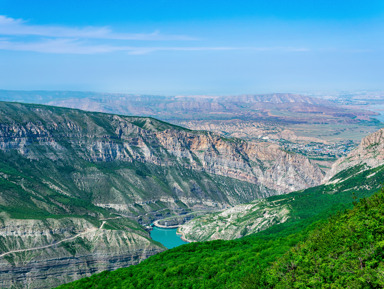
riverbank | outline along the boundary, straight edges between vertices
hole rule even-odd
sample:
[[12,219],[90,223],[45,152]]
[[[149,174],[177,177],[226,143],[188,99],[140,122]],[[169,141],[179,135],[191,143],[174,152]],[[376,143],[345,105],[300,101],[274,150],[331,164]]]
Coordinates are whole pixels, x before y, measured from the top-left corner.
[[191,243],[196,241],[189,240],[186,238],[184,232],[180,232],[179,229],[176,231],[176,234],[180,236],[181,239],[185,242]]

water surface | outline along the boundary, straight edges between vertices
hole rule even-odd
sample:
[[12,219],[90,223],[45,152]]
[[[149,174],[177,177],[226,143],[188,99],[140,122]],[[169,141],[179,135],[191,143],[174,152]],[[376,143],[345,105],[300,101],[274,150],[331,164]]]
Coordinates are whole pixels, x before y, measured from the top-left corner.
[[187,242],[183,241],[180,236],[176,234],[177,228],[172,229],[168,229],[160,228],[154,226],[152,231],[150,233],[152,239],[159,242],[169,249],[185,244],[187,244]]

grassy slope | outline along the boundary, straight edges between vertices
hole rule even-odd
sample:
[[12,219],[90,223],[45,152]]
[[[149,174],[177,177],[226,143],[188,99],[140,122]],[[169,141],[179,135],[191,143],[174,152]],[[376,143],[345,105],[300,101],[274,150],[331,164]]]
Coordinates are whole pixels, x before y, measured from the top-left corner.
[[[0,211],[8,213],[12,218],[19,219],[33,219],[56,218],[69,216],[73,217],[80,216],[87,216],[91,218],[96,216],[111,217],[108,211],[93,205],[85,199],[78,198],[58,193],[58,192],[41,182],[39,178],[39,170],[29,161],[15,153],[4,153],[0,151],[0,174],[7,177],[0,178],[1,190],[3,201],[0,205]],[[56,172],[51,170],[51,177]],[[45,206],[39,206],[42,202]],[[61,175],[66,175],[63,171]]]
[[[300,242],[314,238],[316,227],[331,227],[336,217],[327,223],[323,221],[331,214],[351,207],[355,199],[370,196],[381,185],[380,183],[384,176],[383,167],[357,173],[347,180],[337,184],[325,185],[286,195],[268,198],[268,200],[277,200],[288,203],[292,209],[292,218],[284,224],[274,226],[263,232],[232,241],[217,241],[187,244],[167,251],[151,257],[138,265],[109,272],[105,272],[59,287],[63,288],[203,288],[257,288],[263,284],[270,287],[291,288],[278,285],[284,280],[276,278],[267,281],[262,278],[268,270],[276,276],[281,276],[280,267],[284,267],[284,263],[276,269],[270,267],[274,261],[279,260],[277,264],[286,258],[285,253]],[[343,174],[347,175],[358,170],[353,168]],[[365,177],[375,171],[376,175],[370,178]]]

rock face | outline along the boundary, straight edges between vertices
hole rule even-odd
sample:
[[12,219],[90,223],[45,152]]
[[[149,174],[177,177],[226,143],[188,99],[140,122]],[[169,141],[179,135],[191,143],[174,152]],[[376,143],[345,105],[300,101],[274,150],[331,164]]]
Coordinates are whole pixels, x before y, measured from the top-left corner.
[[212,133],[192,131],[150,118],[128,117],[38,105],[26,105],[14,103],[0,103],[0,209],[2,224],[0,228],[0,287],[16,286],[34,288],[50,287],[104,270],[128,266],[164,249],[161,245],[151,240],[148,234],[139,224],[148,224],[156,219],[201,210],[215,210],[252,201],[267,196],[285,193],[319,184],[323,176],[319,168],[303,156],[287,153],[275,145],[249,143],[235,139],[224,139]]
[[185,239],[189,241],[204,241],[220,239],[227,240],[232,240],[238,238],[264,230],[275,224],[283,223],[289,218],[289,209],[287,205],[280,205],[275,202],[269,202],[265,200],[255,201],[249,204],[241,204],[225,210],[221,212],[208,214],[194,219],[179,227],[178,232]]
[[337,181],[337,175],[341,172],[350,169],[355,168],[354,173],[371,168],[375,168],[384,164],[384,129],[381,129],[373,133],[362,139],[360,145],[349,154],[345,157],[341,158],[333,164],[331,170],[327,173],[322,182],[322,183],[326,183],[330,181]]
[[1,219],[0,242],[3,253],[0,254],[0,288],[16,287],[25,288],[49,288],[106,270],[112,270],[136,264],[148,257],[164,250],[162,246],[156,245],[151,241],[148,233],[140,230],[133,230],[128,227],[129,223],[116,230],[104,229],[112,220],[103,221],[99,227],[81,218],[71,218],[36,220],[23,220],[11,219],[3,214]]
[[[322,171],[303,156],[282,151],[278,146],[265,143],[253,144],[235,139],[224,139],[212,133],[191,131],[149,118],[127,117],[40,106],[2,103],[0,109],[0,149],[5,154],[15,154],[26,162],[29,167],[28,174],[37,169],[43,174],[44,184],[63,195],[69,195],[79,197],[92,194],[91,202],[99,206],[114,208],[129,214],[133,203],[143,206],[145,211],[152,210],[147,204],[159,201],[170,204],[176,199],[181,201],[189,207],[204,200],[205,203],[235,204],[274,194],[281,194],[317,185],[322,180]],[[22,172],[27,169],[23,166],[15,164]]]

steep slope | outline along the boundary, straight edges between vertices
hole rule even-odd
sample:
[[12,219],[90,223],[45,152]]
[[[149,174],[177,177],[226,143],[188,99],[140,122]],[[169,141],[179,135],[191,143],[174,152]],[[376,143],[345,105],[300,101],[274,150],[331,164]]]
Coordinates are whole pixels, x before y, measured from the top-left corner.
[[264,230],[276,224],[283,223],[288,219],[289,213],[288,204],[280,205],[279,201],[269,202],[265,200],[258,200],[251,203],[238,205],[220,212],[213,213],[198,217],[182,225],[178,229],[178,233],[182,235],[184,239],[191,241],[202,241],[222,239],[223,240],[230,240],[238,238]]
[[341,158],[333,164],[331,169],[326,175],[323,181],[323,183],[330,181],[337,182],[338,180],[337,175],[342,171],[354,169],[355,173],[366,169],[373,168],[380,166],[384,164],[384,128],[377,131],[362,139],[360,145],[349,154],[345,157]]
[[78,217],[47,218],[42,220],[30,219],[11,219],[3,213],[1,217],[0,244],[0,288],[7,288],[13,287],[20,288],[49,288],[87,276],[91,274],[105,270],[112,270],[136,264],[150,256],[163,251],[164,247],[151,240],[148,234],[133,222],[123,219],[118,222],[114,219],[97,222],[97,220]]
[[382,191],[368,199],[364,199],[352,210],[335,216],[322,226],[311,233],[305,242],[296,246],[275,263],[253,286],[260,288],[359,288],[384,288],[384,264],[383,260],[384,254],[384,226],[384,191]]
[[180,226],[179,231],[183,234],[184,238],[190,241],[203,241],[220,239],[229,240],[256,233],[283,223],[288,226],[315,217],[323,212],[336,208],[340,205],[350,204],[354,199],[369,196],[381,187],[384,176],[384,165],[372,169],[368,169],[358,172],[350,169],[340,172],[340,178],[338,182],[333,182],[310,188],[303,191],[299,191],[280,196],[273,196],[261,201],[257,201],[247,204],[238,205],[220,212],[208,213],[203,216],[195,218],[188,222]]
[[[51,189],[61,196],[70,196],[88,201],[100,207],[113,208],[123,213],[135,215],[145,212],[151,212],[166,208],[190,208],[194,206],[214,207],[229,204],[235,204],[274,194],[280,194],[304,188],[318,184],[322,177],[321,171],[303,156],[287,153],[272,145],[256,145],[233,139],[227,140],[206,132],[193,132],[149,118],[126,117],[42,106],[0,103],[0,156],[3,163],[16,170],[21,175],[19,180],[12,181],[16,185],[20,185],[21,181],[28,182],[32,176]],[[17,197],[3,194],[4,206],[11,207]],[[33,206],[38,207],[38,202],[32,200]],[[3,179],[7,178],[6,171]]]
[[50,287],[104,270],[111,270],[137,263],[149,256],[161,251],[165,248],[149,238],[149,234],[138,224],[147,224],[156,219],[198,210],[214,210],[271,195],[284,193],[318,184],[322,177],[321,171],[303,156],[286,153],[276,146],[250,144],[244,141],[233,139],[225,139],[211,133],[191,131],[150,118],[128,117],[38,105],[29,105],[14,103],[0,103],[0,212],[1,216],[0,239],[0,287],[14,286],[36,288]]

